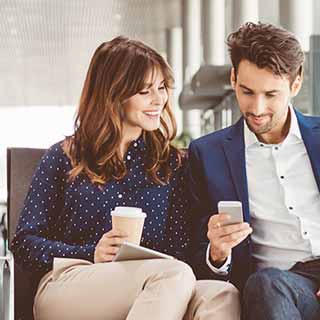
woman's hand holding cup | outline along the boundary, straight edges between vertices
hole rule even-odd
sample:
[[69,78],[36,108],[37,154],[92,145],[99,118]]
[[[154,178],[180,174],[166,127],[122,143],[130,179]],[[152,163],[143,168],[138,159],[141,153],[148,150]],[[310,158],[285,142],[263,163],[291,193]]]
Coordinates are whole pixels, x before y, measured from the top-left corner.
[[139,245],[141,238],[144,222],[146,215],[141,208],[131,207],[125,207],[121,206],[116,208],[111,212],[112,222],[112,230],[104,234],[99,241],[95,249],[94,258],[94,263],[105,262],[111,262],[118,251],[123,242],[126,241]]
[[97,244],[94,254],[94,263],[109,262],[111,262],[118,251],[122,243],[126,240],[128,236],[125,232],[113,229],[103,235]]

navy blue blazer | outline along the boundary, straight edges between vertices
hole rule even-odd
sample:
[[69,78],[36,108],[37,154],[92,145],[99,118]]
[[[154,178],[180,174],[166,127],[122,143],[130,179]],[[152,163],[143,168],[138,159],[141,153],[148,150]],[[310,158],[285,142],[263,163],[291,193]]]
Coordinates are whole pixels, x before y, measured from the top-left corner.
[[[251,241],[250,236],[232,250],[232,263],[228,277],[222,277],[213,273],[205,263],[208,242],[207,235],[207,224],[211,215],[217,212],[217,203],[222,200],[241,201],[243,206],[244,221],[250,222],[247,179],[246,174],[243,117],[237,123],[229,127],[202,137],[192,142],[189,148],[189,159],[188,182],[190,189],[190,202],[193,213],[192,264],[198,279],[222,279],[229,280],[241,290],[247,278],[253,270],[251,258]],[[320,117],[305,116],[296,110],[300,131],[310,159],[317,184],[320,191]]]

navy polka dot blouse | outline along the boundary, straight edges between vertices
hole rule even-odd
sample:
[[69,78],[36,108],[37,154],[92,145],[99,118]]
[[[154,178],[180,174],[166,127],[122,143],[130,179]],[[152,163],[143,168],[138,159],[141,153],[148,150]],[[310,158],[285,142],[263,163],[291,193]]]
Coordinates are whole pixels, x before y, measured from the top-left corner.
[[[131,143],[125,156],[125,161],[128,173],[121,181],[112,180],[102,188],[92,184],[86,176],[79,176],[72,182],[67,181],[67,174],[71,167],[70,160],[63,151],[60,143],[53,145],[43,157],[38,168],[35,173],[23,208],[12,245],[12,249],[16,260],[24,269],[43,274],[51,270],[54,257],[64,257],[85,259],[93,262],[95,246],[103,234],[112,228],[110,212],[117,206],[132,206],[141,207],[147,215],[143,232],[141,245],[170,254],[182,260],[186,260],[186,253],[189,242],[189,219],[186,215],[187,202],[185,193],[184,166],[174,171],[170,183],[164,186],[153,183],[146,176],[144,162],[146,147],[142,137]],[[172,154],[170,158],[170,164],[173,168],[177,158]]]

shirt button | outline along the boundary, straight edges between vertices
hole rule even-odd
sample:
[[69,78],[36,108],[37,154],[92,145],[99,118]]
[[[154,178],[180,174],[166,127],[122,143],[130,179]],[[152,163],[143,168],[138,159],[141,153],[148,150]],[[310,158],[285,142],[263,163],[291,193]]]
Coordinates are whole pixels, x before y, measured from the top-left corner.
[[261,144],[259,145],[262,147],[265,145]]
[[275,146],[275,150],[278,150],[280,148],[276,147]]
[[138,145],[136,142],[132,145],[135,147],[139,146]]
[[281,179],[284,179],[284,176],[280,176]]
[[129,155],[127,155],[127,160],[130,160],[131,158],[131,156]]
[[124,195],[120,194],[119,193],[118,198],[122,198],[123,196]]
[[293,207],[291,206],[289,206],[289,210],[293,210]]

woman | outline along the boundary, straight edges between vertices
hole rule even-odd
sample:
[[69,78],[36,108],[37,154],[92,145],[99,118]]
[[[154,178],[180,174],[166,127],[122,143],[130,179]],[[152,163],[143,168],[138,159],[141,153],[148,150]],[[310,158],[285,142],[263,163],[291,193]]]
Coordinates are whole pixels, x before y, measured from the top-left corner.
[[[112,41],[101,44],[94,54],[86,78],[75,123],[75,134],[52,146],[43,158],[33,178],[13,243],[16,261],[26,268],[38,273],[40,281],[34,303],[35,320],[54,319],[181,319],[208,319],[226,309],[224,319],[235,319],[234,313],[238,311],[237,291],[230,284],[215,282],[204,282],[197,284],[189,266],[178,260],[150,260],[111,262],[122,242],[126,240],[126,235],[112,228],[110,211],[117,206],[141,207],[147,214],[142,237],[142,245],[170,254],[186,262],[188,245],[188,218],[185,213],[186,201],[183,191],[183,161],[181,153],[170,144],[175,135],[176,129],[168,97],[173,81],[171,70],[159,54],[142,43],[117,36]],[[234,302],[234,311],[230,312],[230,304]]]

